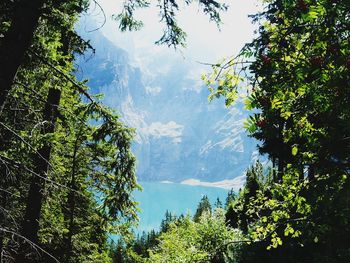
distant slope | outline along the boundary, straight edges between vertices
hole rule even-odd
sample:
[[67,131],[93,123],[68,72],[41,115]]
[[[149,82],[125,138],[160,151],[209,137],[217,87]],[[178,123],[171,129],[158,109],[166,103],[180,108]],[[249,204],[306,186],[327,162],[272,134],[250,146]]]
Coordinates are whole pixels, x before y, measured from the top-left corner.
[[[241,176],[256,154],[255,148],[256,142],[248,138],[242,127],[243,121],[247,116],[243,109],[242,103],[238,103],[234,108],[226,109],[222,101],[215,101],[209,104],[207,99],[209,91],[197,80],[201,77],[190,73],[196,71],[185,61],[169,62],[167,65],[164,59],[159,64],[161,68],[156,75],[141,71],[138,67],[132,66],[127,53],[112,43],[97,31],[93,33],[83,33],[96,50],[96,54],[92,56],[87,55],[76,60],[80,70],[76,73],[79,78],[89,79],[89,85],[94,93],[105,93],[104,102],[118,110],[126,123],[137,130],[137,136],[133,148],[138,160],[138,178],[143,181],[158,181],[167,180],[178,182],[190,178],[213,182]],[[157,64],[157,58],[152,58]]]

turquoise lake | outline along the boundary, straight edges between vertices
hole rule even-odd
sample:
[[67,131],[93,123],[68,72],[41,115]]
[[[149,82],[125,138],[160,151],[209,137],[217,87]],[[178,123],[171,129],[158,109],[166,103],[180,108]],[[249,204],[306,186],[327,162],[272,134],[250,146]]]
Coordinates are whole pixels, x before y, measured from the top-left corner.
[[145,182],[140,182],[143,188],[143,192],[135,191],[135,198],[139,203],[141,211],[139,215],[140,219],[139,226],[136,232],[138,233],[142,233],[142,231],[149,231],[153,229],[158,230],[161,222],[164,217],[166,210],[170,211],[173,214],[179,215],[189,213],[193,215],[195,212],[198,204],[203,195],[207,195],[213,205],[218,197],[224,205],[227,196],[228,190],[222,189],[223,188],[212,187],[194,186],[175,183]]

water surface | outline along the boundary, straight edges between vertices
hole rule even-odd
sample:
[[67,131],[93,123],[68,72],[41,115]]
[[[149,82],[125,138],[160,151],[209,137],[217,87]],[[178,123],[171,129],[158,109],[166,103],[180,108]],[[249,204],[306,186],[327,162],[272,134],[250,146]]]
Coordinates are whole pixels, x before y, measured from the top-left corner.
[[153,229],[158,230],[161,222],[164,217],[166,210],[170,211],[173,214],[179,215],[189,213],[192,215],[195,213],[197,206],[200,200],[204,195],[208,196],[213,205],[218,197],[224,205],[228,190],[223,189],[221,188],[213,187],[193,186],[175,183],[145,182],[140,182],[143,188],[142,192],[136,191],[135,196],[136,200],[140,203],[139,206],[141,210],[140,215],[140,223],[137,232],[142,234],[142,231],[149,231]]

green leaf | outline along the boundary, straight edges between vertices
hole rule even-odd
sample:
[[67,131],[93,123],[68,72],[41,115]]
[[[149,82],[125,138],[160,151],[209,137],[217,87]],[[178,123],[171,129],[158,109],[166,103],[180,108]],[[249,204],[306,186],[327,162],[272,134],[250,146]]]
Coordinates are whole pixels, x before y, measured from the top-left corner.
[[293,146],[292,149],[292,155],[295,156],[297,155],[298,151],[298,150],[297,146]]

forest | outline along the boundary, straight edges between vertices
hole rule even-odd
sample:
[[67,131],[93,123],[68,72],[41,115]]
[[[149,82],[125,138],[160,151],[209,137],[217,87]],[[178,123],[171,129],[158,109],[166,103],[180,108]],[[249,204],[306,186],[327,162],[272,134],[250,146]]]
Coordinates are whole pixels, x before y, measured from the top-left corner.
[[[244,126],[249,136],[259,141],[258,151],[270,161],[266,164],[258,161],[247,168],[245,184],[239,192],[230,191],[225,201],[217,200],[213,206],[205,195],[200,201],[195,215],[174,215],[167,211],[159,229],[136,236],[132,230],[137,224],[138,205],[132,192],[141,188],[136,177],[136,159],[131,149],[136,131],[124,123],[118,113],[101,102],[99,95],[93,95],[88,89],[88,80],[79,81],[76,77],[75,57],[94,50],[88,39],[83,39],[76,30],[75,25],[91,4],[99,5],[98,0],[1,0],[0,8],[0,262],[95,262],[294,262],[350,262],[350,16],[350,0],[263,0],[263,11],[250,16],[258,29],[254,39],[243,47],[239,53],[217,63],[210,64],[210,71],[201,77],[210,92],[209,100],[223,98],[227,107],[231,107],[237,100],[241,89],[247,94],[244,99],[245,108],[251,113]],[[177,21],[177,14],[190,5],[196,5],[209,20],[220,26],[222,13],[229,8],[229,1],[203,0],[155,0],[164,29],[156,44],[176,48],[185,48],[187,35]],[[142,22],[135,17],[136,10],[149,8],[151,0],[124,0],[122,12],[113,16],[121,31],[142,30]],[[119,236],[112,243],[113,236]]]

